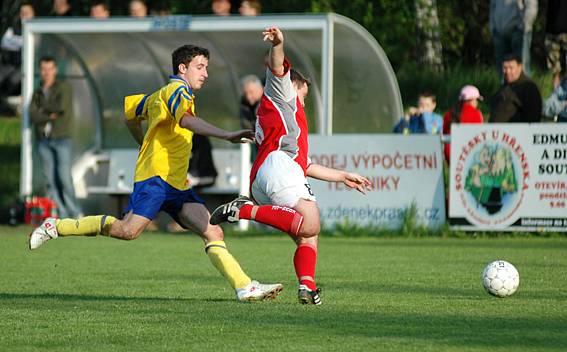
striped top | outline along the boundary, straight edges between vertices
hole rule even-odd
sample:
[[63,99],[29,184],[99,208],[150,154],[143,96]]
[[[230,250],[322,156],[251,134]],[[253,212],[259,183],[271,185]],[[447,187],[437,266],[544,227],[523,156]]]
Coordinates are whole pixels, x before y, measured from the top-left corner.
[[168,84],[152,94],[148,95],[141,94],[125,97],[125,110],[126,118],[130,120],[145,120],[147,124],[147,130],[138,157],[135,174],[134,182],[139,182],[155,176],[159,176],[174,188],[181,190],[188,190],[187,172],[192,146],[192,140],[193,132],[180,126],[179,122],[186,112],[194,116],[194,96],[187,82],[178,76],[171,76]]

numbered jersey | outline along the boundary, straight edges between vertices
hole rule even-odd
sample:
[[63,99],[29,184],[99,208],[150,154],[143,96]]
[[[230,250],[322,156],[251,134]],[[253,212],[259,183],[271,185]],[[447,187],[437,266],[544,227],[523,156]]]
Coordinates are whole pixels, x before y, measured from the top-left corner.
[[[256,124],[256,131],[255,135],[258,148],[258,154],[251,169],[251,185],[254,181],[258,170],[272,151],[282,151],[300,166],[305,177],[308,164],[308,128],[306,116],[290,78],[291,64],[285,59],[284,64],[284,74],[280,76],[267,69],[266,83],[263,96],[260,103]],[[281,170],[283,174],[287,170]]]

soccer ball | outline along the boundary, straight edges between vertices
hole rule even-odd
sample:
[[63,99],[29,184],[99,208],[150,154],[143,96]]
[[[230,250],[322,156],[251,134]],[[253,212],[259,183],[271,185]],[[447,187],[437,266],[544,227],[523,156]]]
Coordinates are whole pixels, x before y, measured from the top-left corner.
[[519,273],[513,265],[503,260],[498,260],[490,263],[486,266],[482,274],[482,281],[484,287],[489,294],[499,297],[507,297],[513,294],[517,289],[519,285]]

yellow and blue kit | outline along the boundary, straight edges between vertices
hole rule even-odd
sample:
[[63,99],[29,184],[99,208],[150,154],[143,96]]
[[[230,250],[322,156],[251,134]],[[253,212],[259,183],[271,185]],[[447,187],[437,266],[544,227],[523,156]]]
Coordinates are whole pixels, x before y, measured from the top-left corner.
[[178,76],[170,76],[169,84],[150,95],[135,95],[125,97],[125,113],[128,120],[147,121],[147,130],[138,157],[134,180],[134,189],[125,212],[133,210],[134,214],[140,215],[150,219],[154,218],[160,210],[166,211],[177,220],[177,214],[184,203],[204,203],[189,187],[187,173],[192,144],[193,132],[180,126],[181,119],[187,112],[194,116],[194,96],[187,82]]

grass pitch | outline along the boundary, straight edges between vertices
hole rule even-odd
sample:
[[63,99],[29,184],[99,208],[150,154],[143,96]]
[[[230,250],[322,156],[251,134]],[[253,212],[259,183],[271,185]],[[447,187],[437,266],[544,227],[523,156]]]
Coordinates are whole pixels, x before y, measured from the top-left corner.
[[[283,235],[226,238],[229,247],[251,277],[264,281],[281,281],[286,288],[276,301],[248,304],[236,303],[233,292],[208,261],[201,242],[196,236],[147,233],[136,241],[124,242],[106,238],[67,238],[54,240],[32,254],[27,248],[27,227],[14,228],[0,227],[0,351],[347,351],[564,351],[567,345],[567,238],[408,239],[348,238],[321,238],[318,279],[323,290],[321,307],[299,305],[296,301],[296,286],[292,265],[293,243]],[[505,259],[517,266],[521,277],[519,291],[505,300],[492,297],[483,291],[479,276],[485,264],[496,259]]]

